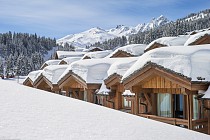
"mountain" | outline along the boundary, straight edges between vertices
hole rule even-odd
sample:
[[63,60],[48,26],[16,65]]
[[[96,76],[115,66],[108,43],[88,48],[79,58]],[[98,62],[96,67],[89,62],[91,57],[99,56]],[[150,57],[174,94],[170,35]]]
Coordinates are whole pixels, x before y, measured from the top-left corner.
[[102,29],[98,27],[89,29],[89,30],[76,34],[74,34],[68,35],[62,38],[57,40],[57,42],[59,45],[63,45],[66,43],[67,43],[76,47],[84,47],[88,46],[97,42],[103,42],[110,39],[117,38],[115,37],[129,36],[133,34],[137,34],[138,32],[142,32],[147,31],[154,28],[158,27],[165,24],[169,22],[169,20],[162,15],[161,16],[157,18],[153,18],[149,23],[145,24],[138,24],[138,25],[134,27],[130,27],[123,25],[118,25],[116,26],[118,27],[107,30]]

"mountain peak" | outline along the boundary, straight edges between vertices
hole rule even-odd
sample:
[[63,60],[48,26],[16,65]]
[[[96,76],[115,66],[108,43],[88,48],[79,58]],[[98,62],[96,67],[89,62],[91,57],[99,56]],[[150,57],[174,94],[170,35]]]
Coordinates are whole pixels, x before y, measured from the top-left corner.
[[157,18],[152,18],[154,19],[150,22],[146,24],[138,24],[137,26],[133,27],[129,27],[122,24],[117,25],[116,27],[108,30],[105,30],[99,27],[95,27],[81,33],[76,34],[65,37],[61,39],[57,40],[57,43],[62,44],[69,43],[77,47],[84,47],[93,44],[97,42],[103,42],[110,39],[117,38],[115,37],[127,36],[138,33],[139,32],[144,32],[162,25],[168,23],[168,19],[166,18],[162,15],[161,15]]

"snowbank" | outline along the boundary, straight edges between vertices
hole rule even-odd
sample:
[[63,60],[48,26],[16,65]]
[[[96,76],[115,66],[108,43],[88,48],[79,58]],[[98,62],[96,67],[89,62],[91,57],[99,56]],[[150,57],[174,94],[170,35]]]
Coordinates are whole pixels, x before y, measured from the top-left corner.
[[63,58],[59,64],[61,64],[62,61],[66,62],[67,64],[68,65],[72,63],[73,62],[80,60],[82,57],[66,57],[68,58]]
[[3,80],[0,80],[1,89],[0,100],[0,139],[43,140],[43,139],[58,140],[60,139],[65,140],[73,140],[77,139],[82,140],[107,140],[116,139],[125,140],[129,139],[166,140],[166,139],[173,140],[183,140],[188,139],[195,140],[200,139],[205,140],[209,140],[210,136],[192,131],[182,128],[170,125],[125,113],[89,103],[44,91],[20,85],[16,83]]
[[81,52],[67,51],[58,51],[56,52],[58,59],[62,59],[68,57],[81,57],[87,52]]
[[104,50],[106,51],[102,51],[90,52],[85,54],[82,59],[87,58],[92,59],[96,59],[103,58],[110,54],[111,52],[112,54],[112,50]]

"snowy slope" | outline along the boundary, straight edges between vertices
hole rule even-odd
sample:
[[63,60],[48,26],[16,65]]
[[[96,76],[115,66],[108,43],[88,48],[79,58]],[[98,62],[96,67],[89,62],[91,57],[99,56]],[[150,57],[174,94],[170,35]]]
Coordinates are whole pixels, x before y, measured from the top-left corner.
[[3,80],[0,80],[1,89],[0,100],[0,139],[10,139],[33,140],[109,140],[114,139],[125,140],[130,139],[135,140],[139,139],[156,140],[186,140],[184,139],[196,140],[200,139],[205,140],[209,140],[210,136],[192,131],[182,128],[147,119],[110,109],[100,106],[85,102],[44,91],[20,85],[16,83]]
[[145,24],[138,24],[138,25],[134,27],[130,27],[122,25],[118,25],[116,26],[118,27],[106,30],[97,27],[77,34],[68,35],[62,38],[57,40],[57,43],[61,45],[63,45],[66,43],[68,43],[73,45],[76,47],[85,47],[85,46],[93,44],[97,42],[103,42],[109,39],[112,39],[118,37],[124,36],[128,36],[132,34],[137,34],[135,33],[146,31],[157,27],[167,23],[169,22],[168,19],[161,15],[161,16],[157,18],[153,18],[149,23]]

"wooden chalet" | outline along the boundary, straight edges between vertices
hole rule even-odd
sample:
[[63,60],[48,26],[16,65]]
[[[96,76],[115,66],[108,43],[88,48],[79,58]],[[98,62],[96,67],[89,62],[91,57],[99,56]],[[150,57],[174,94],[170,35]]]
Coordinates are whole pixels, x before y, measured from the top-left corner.
[[146,52],[154,49],[163,47],[176,46],[184,46],[185,42],[187,41],[190,36],[191,35],[179,35],[181,36],[173,37],[165,37],[159,38],[153,41],[145,48],[144,52]]
[[131,57],[135,56],[127,52],[122,50],[119,50],[113,54],[110,58],[114,58],[123,57]]
[[199,45],[206,44],[210,44],[210,35],[209,34],[205,34],[205,35],[200,37],[193,42],[188,45]]
[[23,85],[31,87],[33,87],[33,84],[36,79],[37,75],[40,75],[38,74],[42,72],[42,70],[36,70],[38,71],[33,71],[29,73],[25,80],[23,81]]
[[150,51],[150,50],[162,47],[166,47],[167,45],[162,44],[155,42],[154,41],[154,45],[153,43],[148,49],[145,49],[145,52]]
[[61,60],[49,60],[45,62],[44,63],[41,67],[40,69],[42,70],[46,67],[52,65],[58,65],[59,64]]
[[100,88],[101,84],[88,84],[79,76],[71,71],[69,71],[63,78],[58,81],[59,89],[60,87],[61,91],[65,91],[65,94],[66,96],[78,99],[86,101],[93,103],[97,103],[97,100],[95,95],[95,91]]
[[33,81],[28,77],[24,80],[23,85],[31,87],[33,87]]
[[60,90],[57,82],[59,77],[61,76],[68,66],[66,65],[50,65],[52,66],[47,66],[36,78],[36,79],[33,84],[34,87],[42,90],[53,92],[59,94],[60,94]]
[[56,53],[54,55],[54,59],[59,59],[60,60],[64,58],[71,57],[83,57],[84,55],[85,53],[86,55],[86,52],[82,52],[68,51],[56,51]]
[[[122,76],[118,74],[114,73],[104,80],[104,82],[107,88],[109,88],[111,91],[108,96],[108,100],[106,100],[106,104],[108,104],[107,107],[114,108],[112,109],[120,110],[126,112],[131,112],[131,101],[127,100],[127,97],[123,97],[122,95],[125,89],[124,88],[123,83],[122,85],[121,80]],[[110,105],[111,102],[112,105]]]
[[87,52],[94,52],[99,51],[103,51],[103,49],[99,47],[92,47],[88,49]]
[[[205,133],[208,133],[209,128],[208,119],[210,117],[204,109],[201,101],[197,100],[199,90],[207,90],[209,83],[207,82],[195,82],[191,81],[191,79],[173,71],[151,62],[149,62],[142,68],[136,71],[124,80],[123,78],[123,85],[125,89],[129,89],[136,94],[128,99],[133,102],[131,103],[133,109],[132,113],[140,116],[159,121],[183,127],[193,130]],[[109,85],[108,81],[105,82]]]
[[115,50],[112,54],[109,55],[110,58],[127,57],[141,56],[144,52],[145,47],[146,49],[146,45],[144,44],[130,44],[132,45],[127,45],[119,48]]

